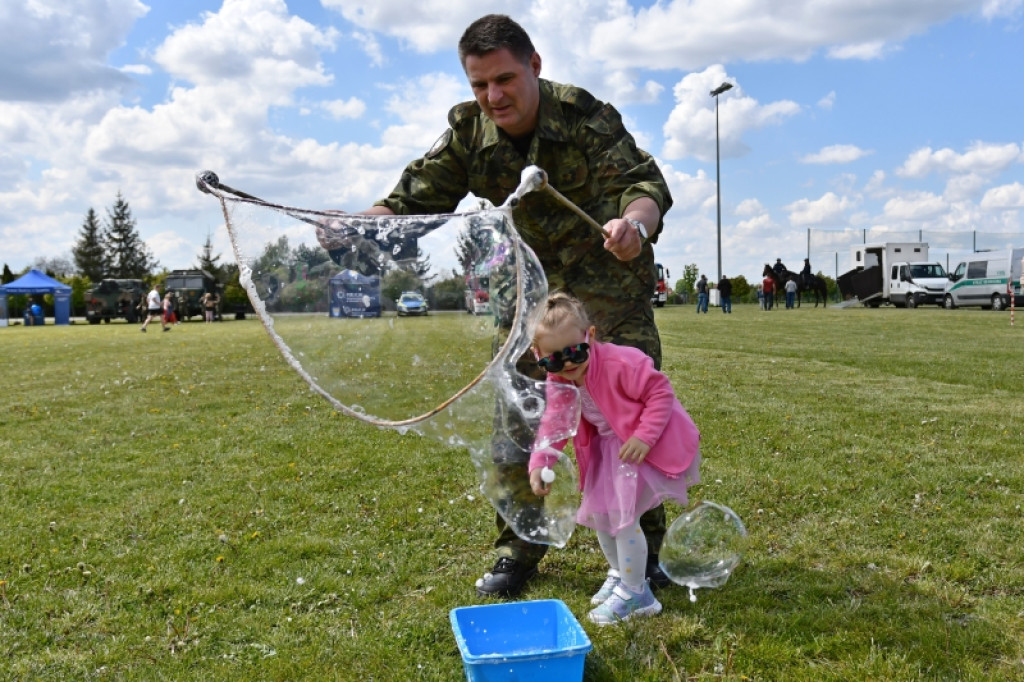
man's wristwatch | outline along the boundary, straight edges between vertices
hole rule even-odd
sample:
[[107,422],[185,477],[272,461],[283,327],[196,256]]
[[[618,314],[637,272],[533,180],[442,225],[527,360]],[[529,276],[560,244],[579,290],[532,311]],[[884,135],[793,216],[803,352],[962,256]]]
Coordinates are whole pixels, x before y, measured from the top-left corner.
[[641,221],[631,218],[623,218],[628,222],[636,228],[639,234],[642,242],[648,240],[648,234],[647,230],[645,226]]

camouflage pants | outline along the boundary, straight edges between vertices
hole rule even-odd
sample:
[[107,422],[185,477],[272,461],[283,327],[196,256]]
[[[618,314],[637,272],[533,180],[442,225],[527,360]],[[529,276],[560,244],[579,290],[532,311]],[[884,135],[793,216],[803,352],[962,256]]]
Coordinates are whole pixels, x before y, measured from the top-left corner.
[[[524,422],[516,411],[502,415],[500,406],[496,411],[494,434],[492,438],[492,456],[497,469],[501,489],[519,505],[536,507],[539,511],[543,506],[543,499],[534,495],[529,483],[528,465],[534,428]],[[661,344],[649,305],[646,310],[640,309],[613,330],[598,329],[598,338],[603,341],[639,348],[653,358],[657,368],[661,363]],[[494,543],[498,557],[510,557],[529,565],[536,565],[546,553],[549,545],[535,544],[522,539],[506,524],[500,513],[496,513],[498,537]],[[647,540],[650,554],[659,553],[666,530],[666,512],[662,504],[642,514],[638,522]],[[527,353],[518,359],[516,367],[519,374],[543,381],[545,374],[531,353]]]

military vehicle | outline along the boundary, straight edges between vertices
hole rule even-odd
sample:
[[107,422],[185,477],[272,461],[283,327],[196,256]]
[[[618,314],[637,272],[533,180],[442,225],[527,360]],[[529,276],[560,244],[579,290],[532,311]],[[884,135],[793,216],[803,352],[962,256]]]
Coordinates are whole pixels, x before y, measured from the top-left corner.
[[174,270],[167,276],[164,284],[166,292],[173,293],[175,300],[175,311],[180,321],[185,321],[194,316],[204,317],[204,310],[201,300],[204,294],[208,292],[216,296],[219,301],[213,317],[217,320],[221,320],[220,307],[220,300],[222,296],[222,287],[209,272],[199,269],[191,270]]
[[147,290],[142,280],[134,279],[104,279],[96,286],[85,292],[86,315],[87,321],[91,324],[98,324],[101,320],[107,323],[116,318],[124,318],[130,323],[135,323],[143,313],[141,305],[146,297]]

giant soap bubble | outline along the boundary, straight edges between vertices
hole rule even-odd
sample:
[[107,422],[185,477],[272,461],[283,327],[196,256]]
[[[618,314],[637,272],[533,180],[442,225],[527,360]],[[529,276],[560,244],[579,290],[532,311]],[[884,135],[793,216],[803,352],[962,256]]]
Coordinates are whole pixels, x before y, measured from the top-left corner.
[[691,601],[696,601],[695,590],[701,588],[714,588],[723,585],[729,578],[741,559],[746,543],[747,532],[743,523],[737,514],[727,507],[706,500],[690,511],[677,518],[670,526],[664,538],[660,553],[659,565],[668,577],[676,583],[689,588]]
[[548,386],[525,375],[516,366],[531,344],[533,311],[547,296],[547,281],[536,256],[518,236],[512,216],[522,194],[545,187],[541,170],[530,168],[524,171],[521,185],[500,208],[481,201],[481,208],[462,213],[418,216],[371,216],[276,205],[227,186],[211,171],[196,174],[197,188],[219,199],[243,285],[256,313],[289,365],[318,393],[342,413],[380,427],[414,432],[469,451],[482,491],[518,535],[533,542],[563,546],[573,531],[577,505],[574,469],[563,462],[553,486],[565,493],[551,496],[537,507],[515,503],[508,468],[524,468],[547,400],[577,407],[560,412],[551,436],[558,440],[572,437],[578,420],[578,391],[571,385]]

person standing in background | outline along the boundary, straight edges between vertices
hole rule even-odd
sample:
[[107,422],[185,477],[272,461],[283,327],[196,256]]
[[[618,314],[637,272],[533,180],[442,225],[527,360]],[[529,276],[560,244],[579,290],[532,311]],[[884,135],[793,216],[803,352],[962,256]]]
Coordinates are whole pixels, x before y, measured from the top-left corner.
[[795,277],[790,277],[785,284],[785,289],[786,309],[793,309],[795,306],[795,300],[798,287]]
[[718,284],[718,288],[720,297],[720,304],[724,314],[728,314],[732,312],[731,300],[732,290],[732,286],[731,282],[724,274]]
[[696,288],[698,296],[697,305],[697,314],[703,313],[707,314],[708,304],[708,284],[706,276],[702,274],[696,284]]
[[762,289],[764,301],[764,310],[772,310],[773,307],[775,283],[773,278],[770,275],[765,277],[762,283]]

